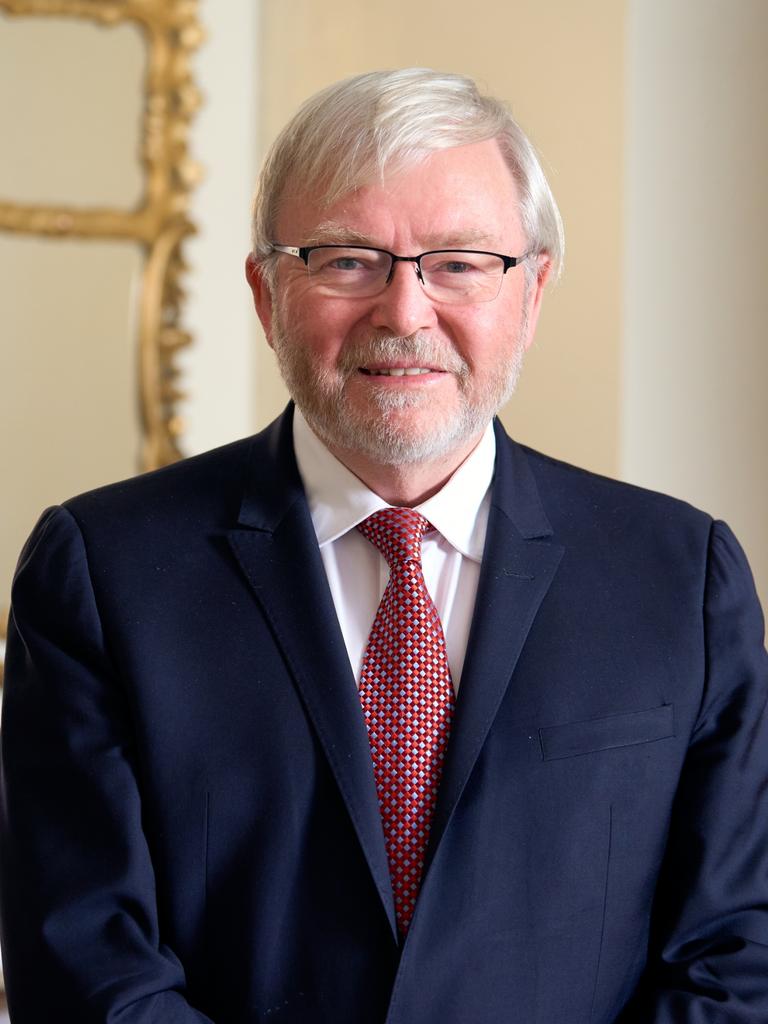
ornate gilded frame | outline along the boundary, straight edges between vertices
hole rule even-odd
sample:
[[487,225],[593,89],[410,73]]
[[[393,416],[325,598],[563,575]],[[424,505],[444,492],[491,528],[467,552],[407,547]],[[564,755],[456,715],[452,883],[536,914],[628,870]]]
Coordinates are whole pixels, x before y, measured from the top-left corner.
[[198,18],[198,0],[0,0],[0,12],[21,16],[61,16],[88,19],[108,27],[132,21],[144,32],[148,47],[141,154],[145,175],[143,196],[134,210],[24,205],[0,199],[0,231],[59,237],[123,240],[141,244],[145,253],[138,322],[139,398],[142,434],[141,467],[149,470],[179,459],[178,439],[184,427],[176,409],[182,394],[174,356],[191,341],[189,333],[181,327],[182,277],[185,267],[181,251],[183,240],[195,231],[189,216],[190,193],[200,178],[200,168],[189,156],[189,124],[200,103],[200,94],[192,78],[190,58],[204,37]]
[[[0,0],[0,13],[15,16],[50,16],[86,19],[108,27],[133,21],[148,42],[140,155],[144,173],[143,195],[134,209],[25,205],[0,197],[0,231],[54,237],[128,241],[143,247],[144,261],[138,305],[138,367],[141,438],[140,468],[153,469],[181,458],[178,442],[184,427],[177,406],[183,397],[175,358],[179,350],[190,343],[190,333],[181,326],[184,263],[181,245],[195,230],[189,214],[190,196],[201,175],[199,166],[189,155],[189,125],[202,100],[191,71],[191,56],[205,37],[198,16],[199,0]],[[0,610],[0,639],[5,637],[6,617]],[[2,677],[2,655],[0,651],[0,685]]]

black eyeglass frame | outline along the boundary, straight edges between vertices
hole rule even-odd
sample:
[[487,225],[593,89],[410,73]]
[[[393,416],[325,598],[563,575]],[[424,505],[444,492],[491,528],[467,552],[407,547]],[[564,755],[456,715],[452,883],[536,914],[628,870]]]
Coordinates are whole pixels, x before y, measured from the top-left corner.
[[391,257],[392,263],[384,286],[390,283],[397,262],[411,262],[415,264],[418,278],[422,285],[425,283],[421,267],[421,260],[425,257],[443,252],[487,255],[497,257],[503,261],[502,277],[510,269],[517,266],[534,253],[530,251],[517,257],[484,250],[454,248],[432,250],[424,252],[416,256],[402,256],[377,247],[352,243],[346,244],[337,243],[295,247],[277,243],[269,243],[273,251],[292,255],[302,260],[308,268],[310,254],[317,249],[357,249],[381,253]]

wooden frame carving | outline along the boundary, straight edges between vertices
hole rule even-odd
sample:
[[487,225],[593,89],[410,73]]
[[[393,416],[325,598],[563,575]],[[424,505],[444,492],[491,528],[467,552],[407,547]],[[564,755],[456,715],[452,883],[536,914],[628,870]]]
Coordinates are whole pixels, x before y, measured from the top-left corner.
[[60,16],[86,19],[108,26],[134,21],[144,33],[148,46],[141,156],[145,172],[144,193],[137,207],[131,210],[17,204],[0,198],[0,231],[37,235],[134,241],[144,248],[145,257],[138,315],[139,400],[142,436],[141,469],[157,468],[182,457],[177,443],[184,427],[176,408],[182,396],[175,359],[178,350],[190,343],[190,335],[179,323],[184,294],[181,281],[185,266],[182,256],[182,243],[195,229],[189,217],[189,196],[200,178],[200,167],[188,156],[189,123],[202,101],[191,74],[190,57],[205,36],[198,20],[198,0],[0,0],[0,12],[16,16]]

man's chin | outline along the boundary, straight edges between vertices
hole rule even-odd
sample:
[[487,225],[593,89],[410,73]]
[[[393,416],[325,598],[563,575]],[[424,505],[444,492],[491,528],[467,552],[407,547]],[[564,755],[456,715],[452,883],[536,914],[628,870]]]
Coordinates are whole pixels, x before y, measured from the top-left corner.
[[347,413],[335,416],[332,423],[327,417],[318,418],[313,416],[311,411],[303,410],[305,417],[315,432],[329,448],[343,455],[362,456],[378,464],[393,466],[423,463],[438,459],[468,440],[474,424],[465,424],[462,417],[457,414],[436,416],[435,410],[400,407],[372,415],[352,416]]

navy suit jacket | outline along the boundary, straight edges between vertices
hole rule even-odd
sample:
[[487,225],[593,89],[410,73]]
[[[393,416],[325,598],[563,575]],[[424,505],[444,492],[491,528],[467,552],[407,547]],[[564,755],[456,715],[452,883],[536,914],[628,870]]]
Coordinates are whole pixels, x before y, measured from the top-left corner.
[[472,628],[421,893],[408,937],[399,943],[365,726],[292,450],[290,411],[262,434],[163,470],[81,496],[44,514],[22,555],[14,587],[3,720],[2,913],[7,990],[15,1024],[251,1024],[690,1024],[768,1022],[768,681],[759,607],[744,558],[727,527],[674,500],[589,474],[519,447],[497,427],[497,459],[487,539]]

